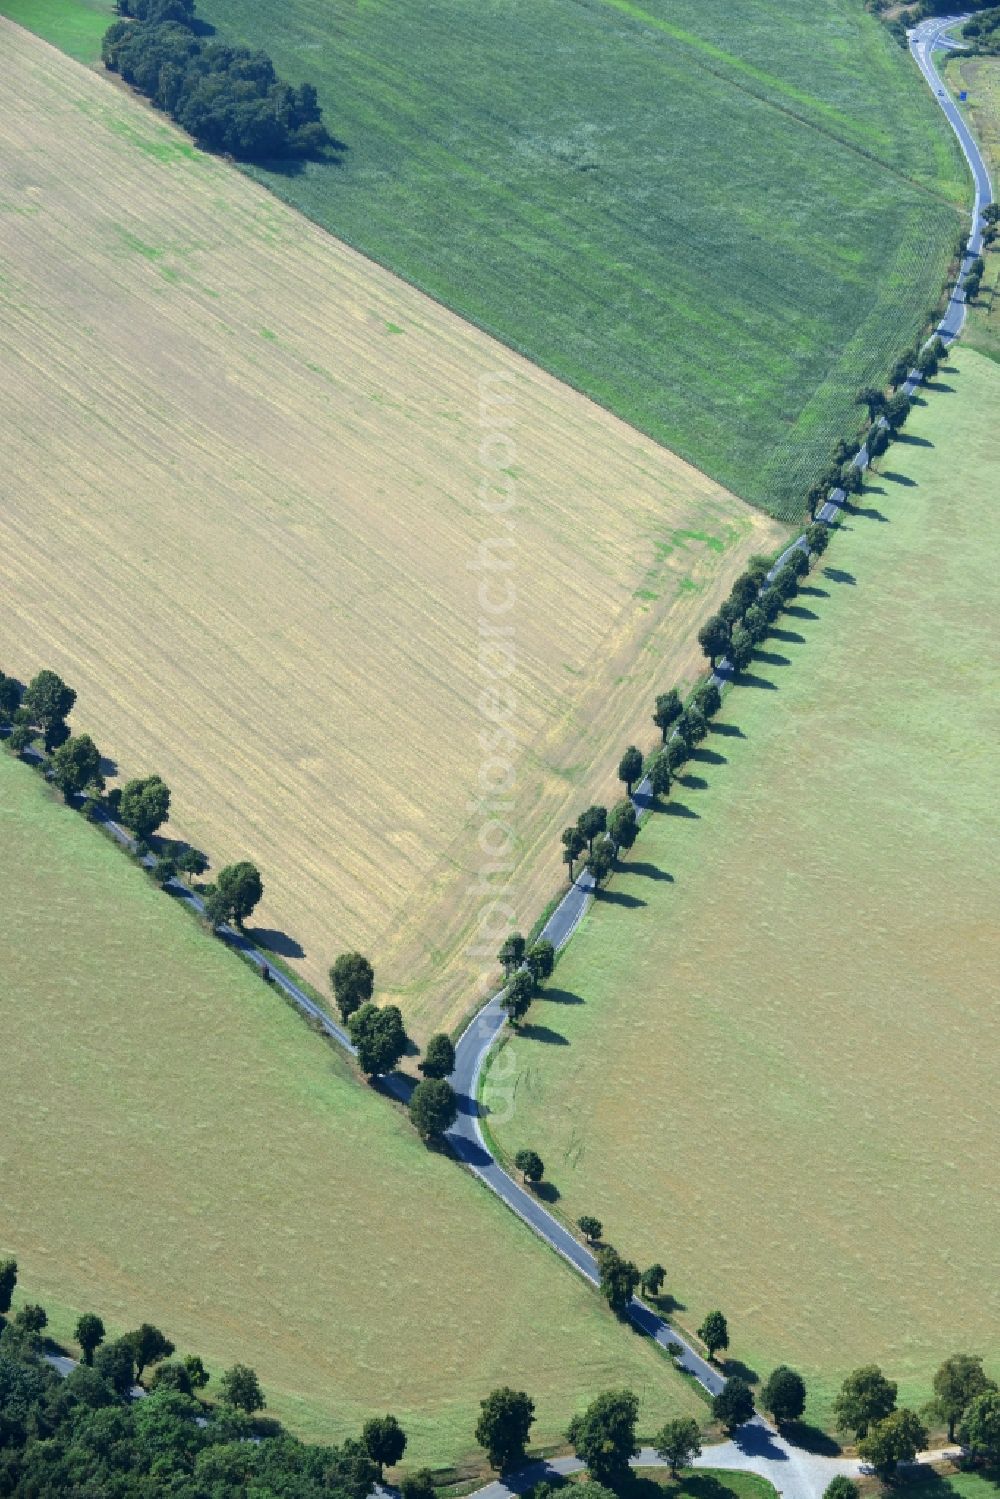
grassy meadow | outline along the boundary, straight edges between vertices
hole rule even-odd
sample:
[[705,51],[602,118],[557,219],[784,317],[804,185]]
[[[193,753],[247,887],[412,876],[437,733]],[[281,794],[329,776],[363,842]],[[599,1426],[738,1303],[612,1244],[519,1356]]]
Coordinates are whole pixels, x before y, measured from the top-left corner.
[[994,637],[1000,597],[1000,535],[993,519],[1000,444],[1000,367],[963,348],[925,397],[798,599],[736,690],[662,813],[649,820],[626,866],[580,928],[556,969],[554,992],[534,1003],[527,1027],[504,1050],[504,1099],[515,1084],[510,1120],[493,1129],[504,1149],[537,1148],[567,1217],[596,1213],[610,1241],[640,1263],[663,1262],[681,1325],[696,1329],[708,1309],[721,1306],[730,1320],[732,1356],[762,1376],[786,1360],[807,1378],[812,1418],[827,1423],[836,1386],[850,1368],[874,1360],[899,1382],[901,1401],[923,1403],[937,1362],[957,1348],[980,1352],[1000,1377],[1000,1306],[994,1266],[1000,1219],[994,1181],[1000,1099],[997,1068],[997,800],[1000,687]]
[[[959,151],[915,67],[858,0],[738,0],[710,7],[701,0],[493,0],[470,7],[464,0],[290,0],[200,0],[199,12],[227,38],[266,48],[285,77],[315,81],[343,151],[298,170],[257,173],[271,189],[319,223],[771,513],[797,518],[805,491],[836,439],[856,424],[855,392],[883,376],[937,297],[969,191]],[[57,41],[61,23],[75,36],[81,0],[46,0],[39,31]],[[2,0],[11,13],[34,25],[24,0]]]
[[[337,952],[359,946],[375,959],[382,994],[399,997],[418,1036],[465,1013],[483,962],[465,956],[481,911],[483,797],[499,773],[518,848],[505,894],[527,926],[560,880],[558,832],[588,801],[613,794],[620,749],[647,725],[655,692],[698,669],[697,625],[751,552],[774,546],[783,530],[684,463],[321,231],[223,163],[203,155],[151,111],[8,22],[0,22],[0,145],[7,163],[0,198],[6,253],[0,292],[0,365],[8,392],[0,580],[17,607],[5,616],[2,668],[26,678],[46,664],[79,691],[75,720],[128,775],[158,771],[175,794],[169,831],[205,849],[217,865],[249,856],[264,873],[258,934],[319,985]],[[510,730],[499,771],[490,767],[492,712]],[[494,708],[491,687],[509,675],[514,690]]]
[[210,938],[95,829],[49,794],[35,774],[3,752],[0,756],[0,905],[4,911],[0,1016],[4,1038],[1,1252],[17,1254],[22,1296],[48,1306],[56,1334],[68,1339],[78,1313],[96,1309],[116,1332],[151,1319],[186,1352],[201,1352],[214,1373],[239,1360],[257,1367],[272,1412],[305,1436],[329,1440],[356,1431],[367,1415],[392,1409],[410,1434],[409,1461],[441,1464],[472,1457],[479,1400],[495,1385],[512,1380],[536,1398],[538,1442],[559,1441],[568,1417],[600,1389],[624,1383],[642,1394],[645,1432],[670,1413],[705,1409],[651,1345],[618,1325],[594,1295],[485,1190],[446,1157],[426,1151],[401,1111],[354,1079],[334,1051],[244,965]]

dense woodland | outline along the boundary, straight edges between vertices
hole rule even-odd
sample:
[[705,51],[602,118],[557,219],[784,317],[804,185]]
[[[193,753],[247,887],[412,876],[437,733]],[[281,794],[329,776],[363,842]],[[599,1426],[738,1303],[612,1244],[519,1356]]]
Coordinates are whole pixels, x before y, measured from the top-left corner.
[[973,17],[963,28],[962,35],[974,50],[991,55],[1000,55],[1000,5]]
[[107,30],[102,43],[103,63],[172,117],[203,148],[253,162],[314,155],[332,142],[323,122],[315,88],[306,82],[295,88],[277,77],[272,61],[264,52],[230,46],[206,35],[195,15],[194,0],[118,0],[119,19]]

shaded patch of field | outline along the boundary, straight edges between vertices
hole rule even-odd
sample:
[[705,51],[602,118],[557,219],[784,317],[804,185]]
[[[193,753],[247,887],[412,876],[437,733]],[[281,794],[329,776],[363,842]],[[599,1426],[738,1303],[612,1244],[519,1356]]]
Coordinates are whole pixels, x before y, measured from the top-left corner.
[[51,797],[32,771],[0,752],[1,1023],[4,1035],[0,1250],[18,1255],[22,1291],[54,1312],[54,1331],[68,1340],[78,1313],[97,1309],[116,1332],[151,1319],[185,1351],[201,1352],[214,1374],[238,1360],[257,1367],[272,1411],[305,1437],[339,1439],[375,1412],[395,1411],[412,1437],[407,1459],[444,1464],[475,1456],[473,1434],[479,1400],[496,1385],[510,1381],[531,1391],[538,1406],[537,1441],[559,1441],[569,1416],[602,1387],[624,1384],[641,1393],[647,1434],[669,1413],[705,1409],[654,1348],[618,1325],[594,1295],[492,1197],[448,1158],[425,1151],[401,1112],[354,1080],[339,1057],[241,963],[210,938],[95,829]]
[[261,866],[267,892],[255,920],[303,947],[303,973],[320,985],[336,952],[357,946],[373,954],[383,992],[399,996],[418,1035],[464,1013],[483,964],[463,957],[486,898],[476,884],[499,835],[484,834],[483,796],[496,786],[518,843],[503,896],[527,926],[560,878],[557,832],[588,800],[612,795],[619,751],[647,723],[653,694],[698,667],[695,627],[750,552],[774,545],[782,530],[665,451],[328,236],[220,161],[205,157],[151,111],[9,23],[0,21],[0,135],[5,266],[0,291],[0,363],[7,390],[0,568],[6,598],[2,669],[27,677],[44,663],[79,690],[76,720],[129,775],[156,769],[174,790],[173,832],[222,863],[249,856]]
[[567,1217],[596,1213],[612,1243],[641,1263],[663,1262],[682,1323],[693,1328],[714,1305],[729,1315],[734,1355],[764,1376],[781,1360],[801,1369],[810,1387],[810,1418],[825,1424],[839,1379],[859,1363],[880,1362],[912,1405],[928,1399],[933,1368],[955,1347],[981,1351],[996,1374],[1000,1339],[995,1253],[1000,1226],[994,1180],[1000,1098],[997,1068],[997,796],[1000,690],[994,635],[1000,596],[1000,543],[994,519],[1000,368],[963,348],[916,408],[907,429],[751,671],[751,684],[733,691],[707,744],[674,789],[668,811],[649,820],[629,865],[583,924],[557,968],[556,983],[579,1003],[534,1006],[528,1019],[556,1026],[568,1045],[543,1047],[516,1036],[505,1050],[505,1089],[515,1077],[513,1118],[494,1131],[508,1152],[527,1144],[540,1151]]
[[[742,495],[778,514],[798,519],[804,494],[837,438],[856,427],[856,389],[880,381],[936,300],[970,189],[951,131],[908,57],[856,0],[546,0],[542,3],[403,0],[361,4],[354,0],[199,0],[199,10],[224,37],[267,49],[283,77],[316,82],[331,127],[348,148],[334,160],[256,175],[311,218],[590,396]],[[47,0],[71,11],[81,0]]]

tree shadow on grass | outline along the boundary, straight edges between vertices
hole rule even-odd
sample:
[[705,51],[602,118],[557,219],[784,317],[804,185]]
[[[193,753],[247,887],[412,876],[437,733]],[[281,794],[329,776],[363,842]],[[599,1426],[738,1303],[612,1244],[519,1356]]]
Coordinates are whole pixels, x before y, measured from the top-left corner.
[[727,1378],[737,1377],[751,1385],[757,1384],[759,1380],[758,1372],[740,1360],[728,1357],[719,1362],[719,1367]]
[[784,613],[792,618],[812,620],[817,620],[819,617],[815,612],[803,606],[791,604],[785,607]]
[[536,1197],[542,1201],[550,1204],[559,1200],[561,1194],[558,1189],[552,1182],[544,1180],[533,1185],[530,1189]]
[[669,1292],[664,1291],[659,1296],[646,1295],[645,1298],[657,1311],[664,1319],[675,1313],[687,1310],[686,1304],[682,1303]]
[[628,873],[646,877],[656,881],[668,882],[673,883],[674,877],[668,872],[648,861],[628,862],[626,867]]
[[693,819],[698,819],[701,815],[683,803],[675,800],[667,801],[663,812],[668,815]]
[[647,904],[645,900],[631,894],[615,889],[601,888],[596,896],[602,904],[611,904],[630,909],[643,907]]
[[[870,519],[888,524],[889,518],[874,506],[861,506],[851,503],[845,504],[845,510],[854,517]],[[799,589],[800,593],[806,590]]]
[[690,759],[702,763],[719,765],[728,763],[726,757],[719,752],[701,745],[691,750]]
[[109,756],[101,755],[99,764],[100,774],[106,778],[117,776],[119,772],[119,767],[117,762]]
[[955,393],[955,388],[945,382],[938,379],[924,382],[924,387],[927,391],[935,393]]
[[[738,725],[731,723],[710,722],[708,727],[710,733],[719,735],[724,737],[741,738],[746,737]],[[803,637],[794,637],[801,640]],[[772,630],[772,634],[777,633]]]
[[261,927],[247,927],[244,934],[257,946],[263,950],[287,958],[303,958],[306,954],[300,943],[281,930]]
[[833,582],[843,584],[852,585],[856,585],[856,579],[854,575],[848,571],[841,569],[828,566],[824,568],[824,576]]
[[790,658],[778,653],[757,648],[754,651],[752,660],[757,663],[778,667],[790,666]]
[[892,471],[887,470],[882,474],[886,481],[908,488],[917,487],[917,482],[908,476]]
[[907,445],[931,448],[935,445],[930,440],[905,431],[896,434],[896,441]]
[[794,1446],[810,1453],[830,1457],[839,1456],[843,1449],[837,1441],[827,1433],[810,1423],[795,1421],[786,1423],[781,1428],[783,1436]]
[[736,680],[738,686],[764,689],[769,690],[777,690],[777,684],[767,679],[745,671]]
[[819,598],[828,598],[829,594],[828,590],[821,588],[814,584],[807,584],[799,587],[798,592],[799,596],[805,596]]
[[704,790],[708,788],[709,782],[702,777],[689,772],[677,777],[677,783],[690,790]]
[[796,644],[806,644],[805,637],[799,633],[794,631],[773,627],[769,627],[769,637],[781,643]]
[[567,989],[558,987],[554,988],[544,988],[541,995],[545,1000],[558,1003],[578,1005],[585,1002],[581,996]]
[[550,1027],[532,1022],[518,1026],[518,1035],[526,1039],[554,1045],[566,1046],[570,1044],[567,1038]]

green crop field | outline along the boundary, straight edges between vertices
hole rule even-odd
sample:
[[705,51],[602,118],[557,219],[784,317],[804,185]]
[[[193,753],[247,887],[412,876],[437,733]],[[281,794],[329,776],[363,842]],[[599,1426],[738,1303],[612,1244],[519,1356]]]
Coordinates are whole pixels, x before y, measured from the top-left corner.
[[733,690],[703,752],[641,835],[625,869],[576,934],[528,1025],[502,1052],[510,1121],[494,1129],[504,1149],[537,1148],[568,1217],[596,1213],[612,1243],[640,1263],[663,1262],[682,1325],[695,1328],[715,1305],[729,1315],[734,1356],[762,1375],[787,1360],[808,1379],[813,1418],[826,1423],[838,1381],[860,1362],[880,1362],[909,1403],[928,1399],[933,1368],[955,1348],[981,1352],[1000,1376],[1000,1298],[995,1271],[1000,1218],[994,1171],[1000,1140],[997,807],[1000,684],[994,634],[1000,599],[1000,534],[995,522],[1000,367],[964,349],[926,397],[800,597],[752,667],[749,685]]
[[56,1334],[67,1337],[79,1312],[94,1309],[117,1331],[153,1320],[185,1351],[200,1352],[215,1372],[239,1360],[257,1367],[272,1411],[303,1435],[332,1440],[354,1430],[368,1415],[392,1409],[411,1435],[408,1461],[442,1463],[470,1457],[479,1399],[494,1385],[512,1381],[537,1399],[536,1441],[558,1441],[570,1415],[603,1387],[625,1384],[641,1393],[646,1434],[669,1412],[705,1413],[702,1404],[649,1343],[621,1328],[588,1289],[458,1165],[424,1149],[401,1112],[354,1079],[330,1047],[234,956],[212,941],[94,828],[52,798],[32,772],[0,752],[0,908],[2,912],[3,1131],[0,1135],[0,1252],[17,1254],[23,1294],[48,1306]]
[[[709,7],[701,0],[482,0],[365,0],[200,0],[199,10],[226,38],[265,47],[284,76],[315,81],[344,153],[295,173],[259,173],[272,189],[336,234],[621,415],[745,497],[784,517],[801,511],[802,494],[836,438],[857,422],[852,400],[859,385],[882,375],[936,298],[960,221],[954,205],[969,198],[964,165],[945,123],[910,61],[857,0],[740,0]],[[64,26],[78,46],[80,0],[45,0],[37,23],[26,0],[0,0],[0,7],[58,43]]]

